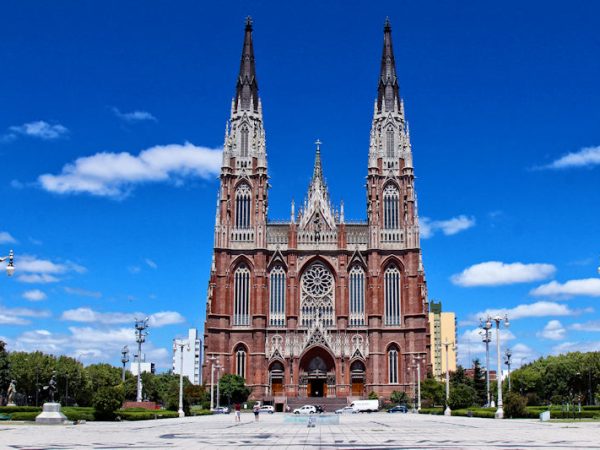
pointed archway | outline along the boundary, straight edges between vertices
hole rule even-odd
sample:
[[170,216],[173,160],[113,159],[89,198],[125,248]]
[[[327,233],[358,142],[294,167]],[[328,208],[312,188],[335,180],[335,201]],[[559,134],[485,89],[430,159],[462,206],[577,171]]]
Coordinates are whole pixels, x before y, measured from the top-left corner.
[[334,358],[328,349],[321,345],[314,345],[308,349],[300,358],[300,392],[305,392],[306,396],[311,397],[322,397],[335,396],[335,362]]

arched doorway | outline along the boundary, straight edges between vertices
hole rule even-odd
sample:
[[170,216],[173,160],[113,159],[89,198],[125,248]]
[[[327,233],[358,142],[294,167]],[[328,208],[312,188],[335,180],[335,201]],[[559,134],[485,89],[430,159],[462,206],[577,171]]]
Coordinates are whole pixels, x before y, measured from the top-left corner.
[[271,394],[274,396],[280,396],[284,395],[284,387],[283,383],[284,375],[284,368],[283,364],[279,361],[275,361],[270,365],[269,370],[269,376],[271,388]]
[[314,346],[303,355],[300,361],[300,392],[305,392],[306,396],[311,397],[320,397],[335,396],[335,363],[333,358],[329,352],[324,348],[320,346]]
[[352,396],[364,396],[365,374],[365,366],[363,362],[359,360],[356,360],[351,363],[350,370],[351,374],[351,388]]

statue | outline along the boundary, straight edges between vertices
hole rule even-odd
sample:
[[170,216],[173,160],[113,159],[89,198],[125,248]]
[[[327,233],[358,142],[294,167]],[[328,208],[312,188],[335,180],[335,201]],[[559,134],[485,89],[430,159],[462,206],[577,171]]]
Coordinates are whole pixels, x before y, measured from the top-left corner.
[[54,397],[55,393],[57,389],[56,375],[56,371],[54,371],[48,385],[43,387],[44,390],[48,390],[49,397],[51,402],[53,403],[55,402]]
[[15,401],[16,393],[17,395],[16,388],[16,380],[12,380],[7,391],[7,406],[16,406]]

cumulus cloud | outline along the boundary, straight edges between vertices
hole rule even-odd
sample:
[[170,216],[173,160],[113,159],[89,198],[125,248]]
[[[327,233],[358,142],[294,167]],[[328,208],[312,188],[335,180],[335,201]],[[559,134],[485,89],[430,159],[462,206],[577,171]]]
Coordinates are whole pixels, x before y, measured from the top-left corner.
[[[79,308],[67,310],[62,313],[61,319],[66,321],[103,324],[110,324],[133,323],[137,318],[140,319],[146,317],[145,313],[135,312],[99,312],[87,307],[81,307]],[[149,325],[152,327],[160,327],[185,322],[185,318],[180,313],[173,311],[162,311],[149,315]]]
[[136,110],[129,112],[122,112],[117,108],[113,106],[112,110],[116,117],[127,122],[134,123],[132,122],[152,121],[156,122],[157,118],[150,113],[146,111],[140,110]]
[[563,297],[583,296],[600,297],[600,278],[589,278],[587,279],[570,280],[562,284],[556,281],[551,282],[540,286],[532,290],[530,294],[534,296]]
[[511,347],[512,359],[511,369],[515,369],[519,367],[528,362],[531,362],[538,358],[538,353],[534,350],[526,345],[521,343],[518,343]]
[[475,218],[462,215],[445,220],[438,220],[434,221],[426,217],[422,217],[419,222],[420,230],[420,236],[425,239],[430,238],[439,231],[448,236],[456,234],[475,226]]
[[44,292],[38,289],[33,289],[35,290],[29,290],[24,292],[22,295],[23,298],[29,301],[36,302],[46,300],[47,296]]
[[38,181],[43,189],[58,194],[85,194],[119,198],[127,195],[136,184],[155,182],[178,181],[186,177],[194,177],[209,178],[219,173],[221,162],[221,150],[195,146],[189,142],[182,145],[175,144],[152,147],[142,151],[137,156],[126,152],[116,153],[104,152],[78,159],[64,166],[60,174],[45,174],[38,177]]
[[11,126],[9,129],[9,133],[4,135],[4,140],[12,140],[16,139],[18,135],[28,136],[45,140],[55,140],[68,134],[69,130],[61,124],[50,124],[47,122],[41,120],[23,124],[18,126]]
[[[473,328],[464,331],[458,338],[458,356],[462,365],[466,367],[471,367],[473,359],[479,358],[483,366],[485,366],[485,344],[483,341],[483,330],[480,328]],[[510,341],[515,339],[515,335],[509,330],[505,328],[500,328],[500,338],[503,345]],[[491,345],[495,342],[496,336],[496,330],[494,329],[491,334],[492,341]]]
[[460,273],[452,276],[451,280],[454,284],[465,287],[482,286],[494,286],[537,281],[550,277],[556,272],[555,266],[548,264],[542,264],[536,263],[530,264],[526,264],[518,262],[514,263],[505,263],[497,261],[490,261],[473,265],[467,268]]
[[561,157],[547,165],[540,167],[540,169],[553,169],[557,170],[564,169],[586,167],[590,167],[600,165],[600,146],[594,147],[586,147],[576,152],[569,153]]
[[69,287],[64,287],[64,291],[68,294],[78,296],[88,297],[95,298],[100,298],[102,295],[102,293],[97,291],[92,291],[79,288]]
[[546,339],[553,340],[563,340],[566,336],[566,330],[563,326],[560,321],[556,320],[550,320],[546,325],[543,330],[539,331],[536,336]]
[[590,310],[575,310],[570,308],[566,305],[554,302],[541,301],[530,304],[522,304],[512,308],[492,309],[485,310],[471,316],[472,320],[489,316],[495,316],[499,315],[503,317],[508,314],[509,320],[514,320],[533,317],[549,317],[574,316]]
[[18,242],[16,240],[10,233],[6,232],[2,231],[4,232],[0,232],[0,244],[10,244]]
[[51,315],[49,311],[45,310],[39,310],[27,308],[7,308],[1,305],[0,306],[0,324],[11,325],[27,325],[31,323],[30,318],[41,318],[48,317]]
[[579,331],[592,332],[600,332],[600,320],[596,320],[594,321],[590,321],[582,323],[576,323],[572,324],[569,328],[573,330]]
[[600,341],[569,341],[557,345],[552,348],[552,353],[557,354],[562,354],[572,352],[595,352],[600,351]]
[[60,281],[60,276],[70,272],[82,273],[86,272],[86,268],[78,264],[68,261],[62,263],[58,263],[45,259],[41,259],[31,255],[23,255],[14,263],[19,274],[18,281],[26,283],[51,283]]

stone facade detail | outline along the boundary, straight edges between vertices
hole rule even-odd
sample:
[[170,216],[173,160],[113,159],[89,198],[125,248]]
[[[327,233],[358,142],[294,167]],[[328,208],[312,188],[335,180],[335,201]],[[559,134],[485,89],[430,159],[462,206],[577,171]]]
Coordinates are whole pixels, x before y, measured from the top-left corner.
[[[345,221],[343,204],[336,209],[331,203],[321,161],[321,143],[317,141],[313,174],[305,200],[297,209],[292,202],[290,220],[285,222],[268,222],[268,187],[266,145],[261,102],[258,94],[252,37],[252,23],[247,21],[239,76],[226,131],[215,224],[214,251],[207,297],[204,343],[206,357],[215,356],[226,372],[243,375],[255,399],[313,396],[342,397],[363,397],[372,391],[387,397],[395,390],[411,391],[414,384],[413,357],[425,356],[422,376],[427,372],[429,343],[426,284],[419,241],[419,229],[410,136],[398,85],[389,22],[384,26],[384,44],[378,90],[371,130],[367,170],[367,221]],[[210,363],[203,366],[205,380],[210,378]],[[237,320],[240,311],[248,316],[248,321]]]

